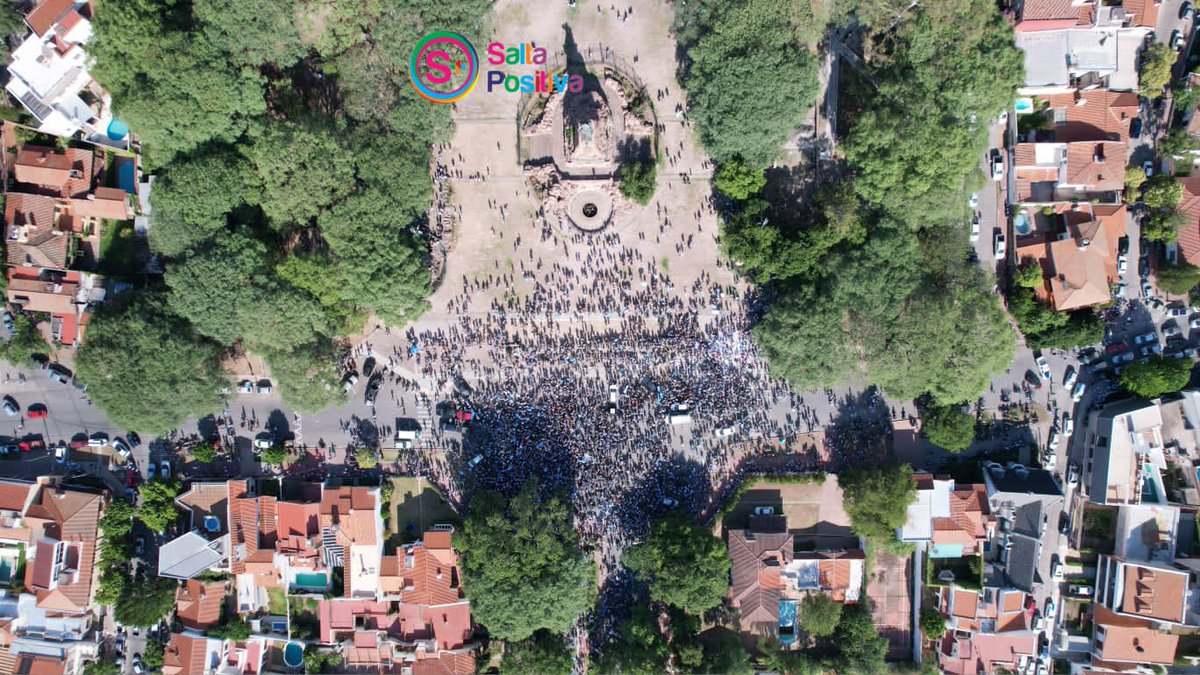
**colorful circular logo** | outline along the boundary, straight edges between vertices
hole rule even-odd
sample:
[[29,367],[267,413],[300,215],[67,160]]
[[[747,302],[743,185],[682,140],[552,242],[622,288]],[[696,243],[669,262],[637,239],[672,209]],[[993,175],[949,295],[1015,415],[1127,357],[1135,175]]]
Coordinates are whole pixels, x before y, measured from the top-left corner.
[[440,104],[449,104],[464,98],[473,88],[478,78],[479,70],[479,60],[474,47],[463,35],[449,31],[437,31],[427,35],[419,41],[413,49],[410,61],[410,80],[417,92],[428,101]]

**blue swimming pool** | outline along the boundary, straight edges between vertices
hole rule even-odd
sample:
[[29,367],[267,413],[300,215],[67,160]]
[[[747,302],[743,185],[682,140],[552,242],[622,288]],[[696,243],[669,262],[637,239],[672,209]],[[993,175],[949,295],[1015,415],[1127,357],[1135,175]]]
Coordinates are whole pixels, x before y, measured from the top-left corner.
[[1032,225],[1028,213],[1024,211],[1021,211],[1014,215],[1013,220],[1014,231],[1019,235],[1023,236],[1029,234],[1032,230]]
[[1142,503],[1149,503],[1153,504],[1160,503],[1160,500],[1157,491],[1156,485],[1152,478],[1153,466],[1149,464],[1144,464],[1142,496],[1141,497]]
[[1014,111],[1019,114],[1023,114],[1033,112],[1034,108],[1033,101],[1031,98],[1019,98],[1015,100]]
[[129,194],[136,194],[137,190],[135,174],[135,167],[132,160],[128,160],[121,163],[118,168],[118,186],[123,190]]
[[284,659],[285,665],[294,668],[300,668],[303,664],[303,653],[304,649],[302,644],[297,642],[288,642],[284,649]]
[[296,573],[294,586],[298,588],[324,590],[328,585],[327,577],[325,573]]
[[779,642],[784,645],[791,644],[797,640],[796,622],[797,612],[797,602],[790,600],[781,600],[779,603],[779,619],[778,632]]
[[110,123],[107,130],[107,134],[112,140],[117,141],[123,140],[129,134],[129,129],[126,124],[114,118]]
[[0,559],[0,584],[7,584],[12,580],[13,570],[12,563],[6,558],[4,559]]

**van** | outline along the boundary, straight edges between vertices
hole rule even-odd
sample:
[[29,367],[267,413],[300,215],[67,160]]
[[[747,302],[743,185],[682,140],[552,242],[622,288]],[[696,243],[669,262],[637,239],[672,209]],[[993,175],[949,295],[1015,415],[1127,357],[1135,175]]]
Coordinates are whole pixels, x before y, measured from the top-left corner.
[[666,420],[669,425],[675,425],[690,424],[692,420],[691,416],[686,413],[671,413],[666,415]]

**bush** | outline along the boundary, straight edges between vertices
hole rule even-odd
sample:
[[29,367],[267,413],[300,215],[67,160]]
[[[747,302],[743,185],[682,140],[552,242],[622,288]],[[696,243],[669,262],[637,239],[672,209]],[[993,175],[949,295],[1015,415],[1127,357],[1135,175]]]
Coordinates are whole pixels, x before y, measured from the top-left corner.
[[975,419],[961,410],[959,406],[931,406],[926,408],[922,416],[922,432],[931,443],[951,452],[960,452],[967,449],[975,439]]
[[375,450],[368,448],[363,448],[356,452],[356,460],[359,467],[363,469],[374,469],[378,464],[378,458]]
[[800,614],[800,622],[806,632],[817,637],[825,637],[833,634],[840,622],[843,605],[824,594],[812,594],[805,597],[802,603]]
[[655,191],[656,175],[656,164],[650,160],[643,161],[629,163],[621,167],[621,174],[620,191],[625,197],[643,205],[648,204]]
[[287,457],[287,452],[282,446],[273,446],[264,450],[261,455],[261,459],[262,463],[274,466],[282,465]]
[[1160,289],[1174,295],[1181,295],[1188,294],[1190,290],[1200,284],[1200,268],[1186,263],[1181,263],[1176,265],[1163,267],[1157,271],[1156,276],[1157,284]]
[[1144,362],[1130,364],[1120,376],[1121,385],[1130,392],[1146,398],[1155,398],[1164,394],[1178,392],[1189,383],[1192,364],[1191,360],[1155,356]]
[[716,171],[714,177],[714,184],[716,189],[731,199],[737,201],[744,201],[758,193],[767,182],[763,171],[752,169],[739,159],[721,165]]
[[941,638],[947,630],[945,620],[937,610],[926,607],[921,609],[920,618],[920,626],[922,631],[927,639],[936,640]]
[[201,442],[192,448],[191,453],[194,459],[198,462],[207,464],[213,462],[216,458],[216,451],[212,444],[207,442]]

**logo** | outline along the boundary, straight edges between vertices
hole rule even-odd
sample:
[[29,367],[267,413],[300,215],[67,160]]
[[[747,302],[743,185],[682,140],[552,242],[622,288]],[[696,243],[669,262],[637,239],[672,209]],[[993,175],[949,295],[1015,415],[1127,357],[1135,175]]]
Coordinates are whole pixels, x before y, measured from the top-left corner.
[[479,76],[479,58],[472,43],[461,35],[450,31],[437,31],[422,38],[413,49],[410,61],[410,80],[419,95],[432,103],[449,104],[461,100],[472,90]]

